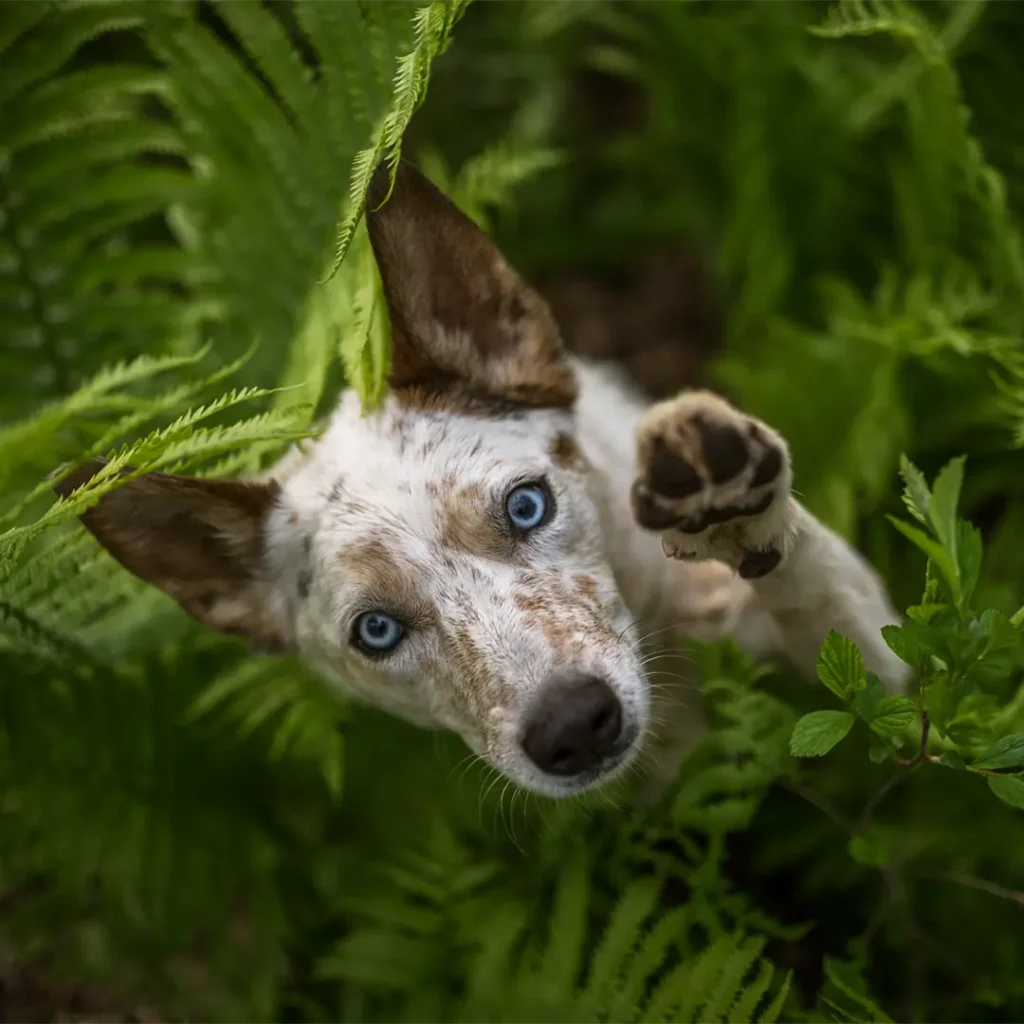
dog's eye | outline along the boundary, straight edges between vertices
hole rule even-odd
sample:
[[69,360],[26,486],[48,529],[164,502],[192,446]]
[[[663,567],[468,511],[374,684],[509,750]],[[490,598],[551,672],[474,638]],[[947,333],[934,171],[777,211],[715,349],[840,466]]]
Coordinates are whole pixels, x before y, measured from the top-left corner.
[[536,528],[546,521],[551,503],[546,488],[539,484],[532,483],[518,486],[511,491],[506,500],[506,510],[510,523],[518,532],[527,532]]
[[353,633],[353,643],[367,654],[384,654],[393,650],[403,638],[405,630],[398,621],[386,613],[373,611],[361,614],[355,623]]

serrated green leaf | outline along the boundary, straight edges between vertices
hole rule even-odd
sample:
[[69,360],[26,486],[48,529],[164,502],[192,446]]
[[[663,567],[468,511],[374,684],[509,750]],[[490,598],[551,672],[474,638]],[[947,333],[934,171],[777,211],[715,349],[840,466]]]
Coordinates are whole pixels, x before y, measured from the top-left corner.
[[817,666],[818,677],[827,688],[842,700],[846,700],[866,687],[866,669],[861,655],[855,644],[844,636],[833,630],[826,637],[818,657]]
[[906,485],[902,496],[904,504],[910,513],[923,525],[928,525],[930,521],[931,494],[923,474],[909,460],[906,456],[902,455],[900,459],[900,473]]
[[956,535],[957,539],[957,561],[961,584],[961,602],[967,602],[971,597],[979,579],[982,560],[982,540],[980,532],[965,520],[961,519],[957,521]]
[[959,600],[960,592],[959,570],[953,558],[943,545],[930,537],[923,531],[892,516],[887,516],[889,520],[895,528],[927,555],[943,575],[955,600]]
[[886,695],[884,685],[876,674],[868,672],[866,687],[857,694],[854,700],[854,711],[866,722],[870,722],[874,716],[876,706]]
[[797,721],[790,739],[790,753],[798,757],[814,757],[824,755],[836,745],[847,735],[855,720],[854,716],[848,712],[826,710],[813,712],[805,715]]
[[965,458],[961,456],[950,461],[940,472],[934,481],[930,511],[930,520],[935,533],[955,565],[958,561],[957,510],[963,479]]
[[909,698],[899,695],[892,695],[882,699],[874,708],[870,727],[880,735],[889,737],[896,736],[904,732],[916,718],[918,713],[916,705]]
[[1024,810],[1024,780],[1010,776],[994,776],[988,778],[988,785],[990,789],[999,799],[1015,808]]
[[1009,768],[1024,765],[1024,733],[1015,733],[1003,737],[982,753],[977,760],[973,762],[972,767],[981,769],[992,770]]
[[883,627],[881,633],[888,647],[903,661],[912,667],[916,667],[919,660],[920,650],[915,643],[913,635],[899,625],[891,624]]

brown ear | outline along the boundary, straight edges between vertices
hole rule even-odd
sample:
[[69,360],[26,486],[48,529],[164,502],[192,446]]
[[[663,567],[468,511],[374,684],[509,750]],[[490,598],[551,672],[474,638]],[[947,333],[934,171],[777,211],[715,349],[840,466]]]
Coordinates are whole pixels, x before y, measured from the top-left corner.
[[576,380],[563,351],[557,326],[545,302],[510,268],[497,248],[466,215],[413,166],[403,161],[399,165],[390,197],[387,166],[381,165],[375,173],[368,193],[367,216],[370,239],[379,266],[392,326],[391,388],[430,394],[455,390],[528,406],[571,407],[576,395]]
[[[80,517],[85,526],[116,559],[132,573],[169,594],[194,618],[217,631],[246,636],[265,650],[281,650],[285,645],[283,632],[270,603],[269,585],[263,577],[265,521],[278,493],[275,485],[222,479],[198,479],[155,473],[134,478],[108,493]],[[93,459],[53,485],[56,492],[65,498],[92,478],[105,463]]]

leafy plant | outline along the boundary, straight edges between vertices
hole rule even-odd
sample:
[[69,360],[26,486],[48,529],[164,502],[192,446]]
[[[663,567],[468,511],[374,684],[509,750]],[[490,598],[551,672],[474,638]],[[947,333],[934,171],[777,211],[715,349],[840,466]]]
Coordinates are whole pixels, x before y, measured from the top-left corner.
[[[9,0],[0,9],[0,1000],[10,1016],[283,1020],[1011,1020],[1024,1014],[1024,740],[1024,474],[1023,134],[1010,101],[1023,87],[1020,5],[886,0],[708,4],[559,0],[313,3]],[[832,633],[819,657],[820,690],[723,645],[691,647],[710,726],[659,801],[638,807],[627,785],[574,806],[530,800],[470,760],[458,744],[347,706],[304,666],[198,630],[168,600],[120,570],[73,521],[125,471],[252,472],[311,434],[346,385],[371,409],[386,381],[389,328],[363,220],[368,175],[402,153],[413,158],[538,281],[569,271],[608,296],[653,253],[686,246],[710,266],[725,310],[722,340],[704,375],[788,437],[804,502],[869,555],[907,615],[884,636],[916,677],[908,694],[886,695],[850,640]],[[52,482],[92,456],[110,465],[70,497],[53,500]],[[636,315],[635,343],[662,326]]]
[[[901,470],[906,487],[902,498],[917,525],[893,518],[894,526],[928,556],[926,589],[920,603],[908,609],[906,622],[882,629],[889,647],[914,670],[920,686],[920,699],[885,694],[881,679],[866,670],[860,653],[850,640],[832,631],[826,640],[818,660],[818,679],[851,710],[810,712],[797,722],[789,745],[795,756],[823,756],[845,737],[859,716],[874,734],[871,756],[876,762],[897,757],[910,727],[916,723],[920,737],[914,757],[899,760],[905,770],[930,762],[987,776],[990,790],[1015,808],[1024,806],[1024,781],[1008,769],[1024,769],[1024,734],[1017,729],[1020,684],[1010,686],[1024,654],[1024,607],[1009,618],[995,609],[977,610],[973,598],[981,570],[982,544],[979,532],[956,513],[963,480],[964,459],[953,460],[938,475],[931,489],[918,469],[904,457]],[[929,752],[933,732],[942,752]]]

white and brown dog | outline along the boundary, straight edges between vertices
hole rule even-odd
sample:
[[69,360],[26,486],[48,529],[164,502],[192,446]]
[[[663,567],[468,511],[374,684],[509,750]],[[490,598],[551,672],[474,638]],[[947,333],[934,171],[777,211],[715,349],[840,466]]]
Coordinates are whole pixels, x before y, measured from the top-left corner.
[[[788,449],[777,433],[708,392],[690,392],[647,409],[611,371],[574,360],[564,352],[551,312],[478,228],[414,168],[401,163],[390,198],[386,174],[376,177],[367,220],[391,318],[393,349],[388,395],[378,410],[365,414],[355,393],[345,393],[323,434],[256,481],[214,480],[151,474],[130,479],[83,515],[84,524],[127,569],[167,592],[197,619],[216,630],[247,635],[261,646],[297,652],[349,694],[419,724],[455,730],[486,761],[524,788],[554,796],[574,794],[610,778],[652,743],[652,695],[641,642],[672,630],[704,640],[730,635],[758,653],[781,652],[809,672],[827,630],[837,629],[857,642],[869,667],[896,688],[906,669],[881,640],[880,628],[897,619],[873,569],[792,497]],[[684,747],[699,727],[699,711],[691,707],[674,719],[675,748]],[[61,482],[66,494],[97,471],[92,463]]]

